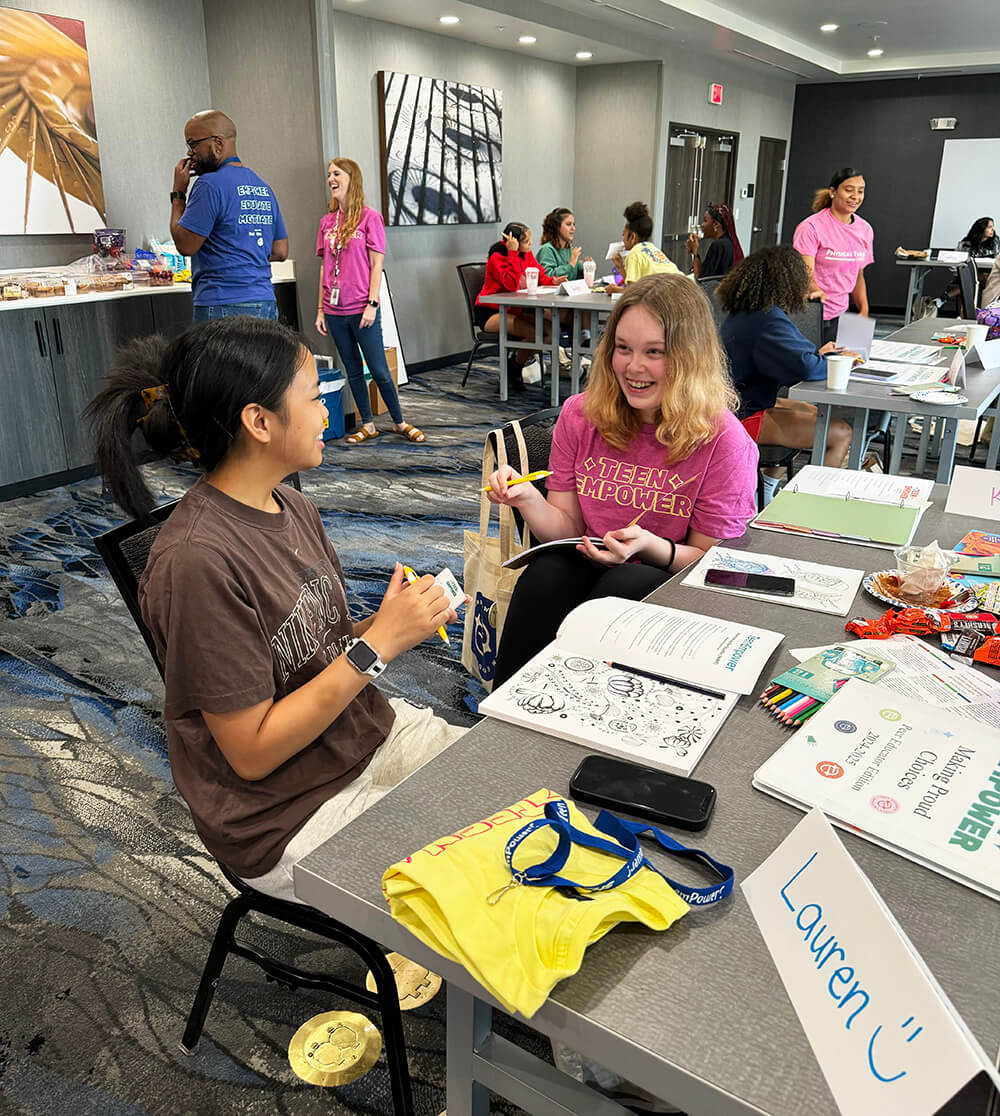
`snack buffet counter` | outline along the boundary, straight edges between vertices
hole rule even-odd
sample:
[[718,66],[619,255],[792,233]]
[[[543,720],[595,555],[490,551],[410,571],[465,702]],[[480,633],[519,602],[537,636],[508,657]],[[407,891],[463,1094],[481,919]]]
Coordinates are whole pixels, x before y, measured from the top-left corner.
[[[130,339],[155,333],[174,338],[191,324],[193,306],[190,284],[174,283],[168,286],[135,286],[131,290],[95,291],[0,301],[0,421],[4,430],[0,445],[0,501],[66,483],[96,473],[95,454],[89,430],[81,415],[98,389],[118,347]],[[298,329],[295,274],[289,260],[273,278],[280,319]]]

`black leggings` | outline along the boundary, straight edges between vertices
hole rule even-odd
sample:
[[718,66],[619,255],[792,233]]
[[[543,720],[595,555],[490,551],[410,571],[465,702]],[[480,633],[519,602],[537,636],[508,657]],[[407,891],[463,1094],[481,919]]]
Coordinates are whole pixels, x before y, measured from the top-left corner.
[[671,577],[669,570],[640,563],[630,563],[609,567],[596,564],[575,550],[560,550],[543,553],[530,562],[518,579],[504,625],[496,661],[494,687],[503,683],[555,638],[560,623],[572,609],[586,600],[612,596],[640,600]]

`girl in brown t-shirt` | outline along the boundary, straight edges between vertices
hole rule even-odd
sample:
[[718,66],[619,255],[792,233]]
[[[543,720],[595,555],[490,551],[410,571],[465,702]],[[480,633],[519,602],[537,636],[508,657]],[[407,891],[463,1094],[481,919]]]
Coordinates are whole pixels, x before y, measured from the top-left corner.
[[456,618],[430,575],[407,587],[397,562],[379,611],[359,623],[350,619],[340,562],[310,501],[280,480],[322,462],[324,419],[315,362],[299,337],[275,322],[238,316],[196,326],[168,345],[161,337],[139,339],[123,349],[101,392],[90,405],[102,471],[117,502],[134,518],[147,516],[154,502],[130,449],[137,424],[150,448],[162,454],[185,454],[203,465],[207,474],[181,499],[157,535],[138,589],[143,619],[152,634],[165,683],[164,714],[173,776],[209,852],[260,890],[292,899],[292,864],[461,733],[424,709],[387,701],[370,682],[386,663]]

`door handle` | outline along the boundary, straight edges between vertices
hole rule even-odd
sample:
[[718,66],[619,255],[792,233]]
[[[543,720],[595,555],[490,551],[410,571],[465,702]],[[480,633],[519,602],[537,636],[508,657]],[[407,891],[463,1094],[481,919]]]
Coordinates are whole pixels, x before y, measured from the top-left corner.
[[752,230],[755,233],[762,231],[761,227],[754,226]]
[[64,352],[60,324],[58,318],[53,317],[53,322],[56,346],[56,353],[62,356]]
[[37,338],[40,355],[43,358],[48,358],[48,354],[45,336],[45,332],[41,321],[36,319],[34,324]]

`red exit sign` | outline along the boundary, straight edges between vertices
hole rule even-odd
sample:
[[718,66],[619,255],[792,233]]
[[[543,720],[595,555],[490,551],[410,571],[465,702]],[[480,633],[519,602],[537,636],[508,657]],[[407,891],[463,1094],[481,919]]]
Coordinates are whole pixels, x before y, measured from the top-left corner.
[[719,83],[710,83],[708,91],[708,95],[709,103],[713,105],[721,105],[723,102],[723,85]]

